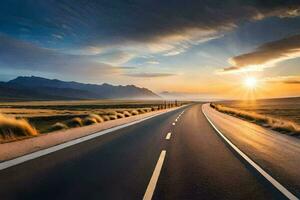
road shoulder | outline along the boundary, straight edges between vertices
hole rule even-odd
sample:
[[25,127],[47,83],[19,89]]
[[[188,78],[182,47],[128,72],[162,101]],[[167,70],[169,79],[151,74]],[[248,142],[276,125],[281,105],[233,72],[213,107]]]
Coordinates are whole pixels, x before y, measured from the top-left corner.
[[177,108],[172,108],[167,110],[163,110],[147,113],[126,118],[119,119],[98,124],[82,127],[69,129],[64,131],[58,131],[23,140],[13,142],[9,143],[0,144],[0,162],[2,162],[16,158],[35,152],[68,142],[74,140],[98,133],[98,132],[111,129],[120,126],[133,123],[166,113],[178,109],[182,107]]
[[210,107],[208,103],[203,106],[203,111],[216,130],[216,131],[221,133],[240,150],[269,174],[283,185],[296,196],[300,196],[300,186],[299,182],[300,174],[297,166],[300,166],[300,140],[291,136],[281,134],[270,130],[249,122],[219,112]]

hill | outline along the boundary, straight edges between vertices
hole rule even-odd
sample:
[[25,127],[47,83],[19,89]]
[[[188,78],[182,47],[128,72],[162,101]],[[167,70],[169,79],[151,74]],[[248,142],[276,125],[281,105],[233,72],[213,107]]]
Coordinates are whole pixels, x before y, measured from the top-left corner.
[[72,81],[68,82],[55,79],[48,79],[40,77],[30,76],[32,77],[21,76],[7,82],[0,82],[0,99],[17,100],[69,100],[92,99],[158,99],[161,97],[156,94],[148,89],[144,88],[137,87],[133,85],[120,86],[116,86],[105,83],[101,85],[93,84],[86,84]]

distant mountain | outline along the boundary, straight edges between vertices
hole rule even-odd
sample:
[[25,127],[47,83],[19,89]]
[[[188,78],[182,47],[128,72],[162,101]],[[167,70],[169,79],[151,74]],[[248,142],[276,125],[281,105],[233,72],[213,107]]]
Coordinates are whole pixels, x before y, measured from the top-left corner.
[[133,85],[121,86],[122,85],[116,86],[105,83],[101,85],[93,84],[87,84],[76,82],[68,82],[55,79],[49,79],[38,77],[33,76],[29,77],[24,77],[22,76],[7,82],[0,82],[0,99],[14,99],[47,100],[56,100],[99,99],[158,99],[161,97],[149,90],[145,88],[140,88]]

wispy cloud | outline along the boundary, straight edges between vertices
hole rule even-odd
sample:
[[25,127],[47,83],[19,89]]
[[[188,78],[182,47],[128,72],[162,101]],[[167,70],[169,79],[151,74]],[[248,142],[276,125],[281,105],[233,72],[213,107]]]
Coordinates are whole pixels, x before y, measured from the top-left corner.
[[[14,35],[29,39],[39,41],[42,45],[46,41],[56,42],[58,38],[63,42],[74,48],[85,48],[91,46],[106,48],[116,44],[121,45],[142,44],[151,51],[162,52],[166,55],[177,55],[183,52],[183,46],[188,47],[199,42],[207,41],[209,38],[221,36],[223,32],[234,29],[240,22],[258,20],[273,16],[280,17],[292,17],[299,16],[300,1],[276,1],[268,2],[257,0],[250,1],[238,0],[236,1],[224,0],[221,4],[219,0],[201,1],[192,1],[188,3],[181,1],[172,1],[172,3],[161,1],[151,1],[145,0],[126,2],[119,0],[110,1],[105,3],[98,1],[87,1],[79,0],[71,3],[67,1],[49,1],[30,4],[25,2],[15,1],[4,2],[0,6],[0,12],[1,24],[0,31],[5,33],[8,29],[11,33],[11,27],[14,27]],[[31,34],[27,35],[21,30],[30,30]]]
[[269,83],[275,83],[292,84],[300,84],[300,76],[276,76],[274,77],[267,77],[262,80],[263,81]]
[[283,83],[290,84],[300,84],[300,80],[288,80]]
[[135,57],[135,54],[133,53],[129,53],[124,51],[118,50],[114,50],[112,51],[104,52],[96,56],[98,61],[112,65],[121,65],[126,63],[131,60],[131,59]]
[[154,60],[149,60],[151,61],[147,61],[146,64],[156,65],[160,64],[158,61]]
[[43,48],[33,44],[26,42],[14,39],[10,37],[0,34],[0,69],[7,68],[13,68],[17,70],[29,70],[39,72],[65,73],[69,73],[82,75],[95,76],[106,74],[112,74],[119,73],[124,69],[120,67],[103,63],[97,61],[96,57],[87,55],[75,55],[65,54],[55,50],[51,49]]
[[127,76],[141,78],[153,78],[166,77],[175,76],[178,74],[166,73],[128,73],[123,75]]
[[257,71],[262,70],[265,68],[274,66],[277,63],[286,60],[295,58],[300,57],[300,35],[295,35],[283,39],[263,44],[253,51],[252,52],[233,57],[228,62],[232,65],[223,69],[222,72],[230,72],[251,71]]
[[[18,70],[28,70],[40,72],[47,72],[65,74],[71,74],[95,76],[100,79],[103,75],[116,73],[125,74],[132,77],[160,77],[175,76],[175,74],[163,73],[162,69],[157,69],[156,73],[145,73],[129,74],[119,65],[124,65],[138,57],[152,55],[151,60],[165,56],[160,61],[165,63],[167,56],[174,56],[183,54],[196,45],[222,36],[230,31],[235,30],[243,22],[256,21],[271,17],[294,17],[299,16],[300,1],[266,1],[224,0],[220,4],[220,0],[200,1],[175,1],[169,2],[158,0],[151,1],[147,0],[131,1],[115,0],[106,2],[91,0],[78,0],[71,3],[67,1],[38,1],[31,3],[24,1],[10,1],[0,2],[0,17],[1,21],[0,32],[10,37],[0,35],[0,68],[8,68]],[[280,49],[278,46],[277,55],[271,54],[268,47],[262,47],[252,54],[233,58],[231,67],[225,68],[224,71],[231,71],[243,69],[251,65],[249,57],[253,56],[260,57],[256,62],[266,64],[287,58],[295,57],[296,51],[290,52],[290,48]],[[269,60],[263,60],[259,54],[269,54]]]
[[181,48],[177,49],[174,48],[174,49],[164,54],[164,56],[175,56],[185,52],[187,50],[185,48]]

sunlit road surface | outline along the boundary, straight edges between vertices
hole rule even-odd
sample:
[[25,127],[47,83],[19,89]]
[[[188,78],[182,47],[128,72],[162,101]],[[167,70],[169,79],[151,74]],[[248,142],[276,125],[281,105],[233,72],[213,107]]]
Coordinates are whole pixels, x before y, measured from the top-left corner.
[[277,179],[288,189],[297,196],[300,196],[300,139],[275,132],[249,122],[218,112],[207,105],[202,106],[204,111],[218,129],[240,149],[264,169],[273,177]]
[[[224,141],[210,124],[202,112],[202,104],[196,104],[161,115],[123,129],[118,130],[99,137],[58,151],[44,156],[0,171],[0,199],[152,199],[285,199],[285,196],[263,177],[231,148]],[[241,136],[245,127],[241,125],[229,125],[230,119],[226,126],[231,126],[234,133],[228,135],[246,153],[263,166],[265,170],[278,177],[281,183],[295,193],[299,194],[297,179],[299,180],[299,172],[291,166],[299,166],[299,145],[284,137],[279,142],[267,133],[260,135],[251,133],[248,140]],[[221,117],[210,111],[207,115],[219,122]],[[289,142],[295,146],[294,155],[289,155],[293,152],[287,148]],[[249,143],[252,137],[257,139]]]

